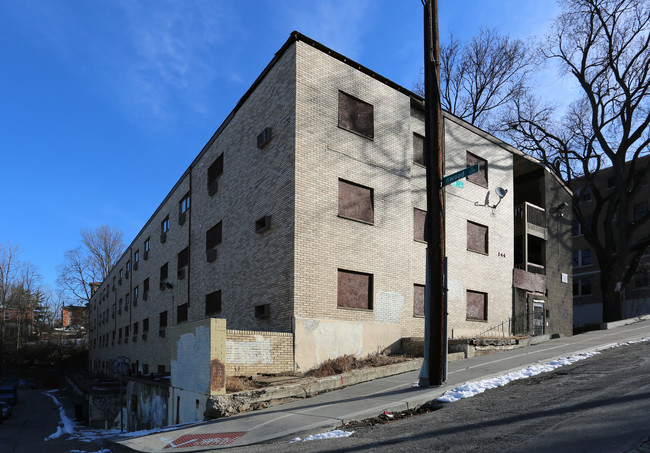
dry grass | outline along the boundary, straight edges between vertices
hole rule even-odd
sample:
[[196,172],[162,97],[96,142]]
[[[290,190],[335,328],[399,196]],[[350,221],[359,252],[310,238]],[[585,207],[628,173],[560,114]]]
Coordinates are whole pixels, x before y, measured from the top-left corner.
[[392,355],[380,353],[371,355],[363,359],[359,359],[352,355],[346,355],[335,359],[331,359],[323,363],[318,367],[306,372],[304,376],[317,377],[325,377],[339,374],[350,371],[387,365],[404,361],[409,360],[409,357],[402,355]]
[[[409,360],[413,358],[405,355],[378,353],[369,356],[363,359],[359,359],[352,355],[347,355],[334,359],[329,360],[323,363],[318,367],[304,373],[304,377],[314,377],[318,378],[336,375],[350,371],[381,366],[397,363]],[[232,393],[263,388],[269,385],[267,382],[259,381],[251,377],[239,376],[227,376],[226,381],[226,389],[227,393]],[[282,373],[277,376],[300,376],[300,374]]]
[[258,389],[264,387],[265,385],[257,383],[251,379],[247,377],[239,376],[226,376],[226,393],[234,393],[242,391]]

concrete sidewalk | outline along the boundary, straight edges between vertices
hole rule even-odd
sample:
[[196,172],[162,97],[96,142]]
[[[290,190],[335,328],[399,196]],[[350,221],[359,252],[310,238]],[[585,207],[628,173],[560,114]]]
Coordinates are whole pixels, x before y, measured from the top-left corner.
[[116,453],[134,451],[151,452],[175,450],[180,452],[210,450],[261,443],[266,441],[287,439],[327,431],[339,427],[346,422],[374,417],[385,411],[394,412],[410,409],[441,396],[445,391],[450,390],[468,381],[475,381],[502,375],[535,364],[588,351],[603,350],[626,342],[650,337],[650,320],[646,319],[637,322],[631,321],[618,323],[605,330],[596,331],[517,349],[495,353],[449,363],[447,382],[441,387],[418,388],[411,387],[418,379],[418,370],[371,381],[268,409],[243,414],[207,422],[203,422],[145,436],[129,438],[121,437],[105,441],[105,446]]

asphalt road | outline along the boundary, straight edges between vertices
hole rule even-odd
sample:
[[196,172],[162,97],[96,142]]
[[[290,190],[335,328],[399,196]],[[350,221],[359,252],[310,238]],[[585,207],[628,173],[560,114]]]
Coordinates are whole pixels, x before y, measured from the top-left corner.
[[357,427],[352,437],[287,444],[282,442],[238,448],[227,450],[233,452],[300,452],[363,451],[492,452],[643,452],[650,453],[650,341],[603,351],[598,355],[532,378],[513,382],[504,387],[488,391],[475,397],[444,405],[441,409],[430,413],[371,427]]
[[[11,418],[2,421],[0,425],[0,453],[42,453],[95,452],[100,449],[100,445],[73,439],[68,439],[68,435],[46,441],[46,438],[57,432],[57,428],[61,420],[58,410],[53,400],[45,394],[46,389],[18,389],[18,403],[14,406]],[[55,392],[56,397],[64,406],[67,416],[74,418],[74,410],[64,392]]]

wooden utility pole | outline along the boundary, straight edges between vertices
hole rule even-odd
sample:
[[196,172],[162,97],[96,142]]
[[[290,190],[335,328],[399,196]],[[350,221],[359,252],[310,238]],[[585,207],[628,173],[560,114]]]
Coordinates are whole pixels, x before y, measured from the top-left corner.
[[431,385],[440,385],[445,381],[446,359],[446,315],[444,270],[445,246],[444,215],[444,202],[441,184],[442,173],[443,126],[440,93],[440,75],[437,0],[423,0],[424,8],[424,32],[425,42],[424,46],[425,60],[424,65],[425,81],[425,141],[427,200],[426,238],[427,242],[427,265],[426,294],[428,338],[425,351],[428,347],[428,376],[420,376],[420,386]]

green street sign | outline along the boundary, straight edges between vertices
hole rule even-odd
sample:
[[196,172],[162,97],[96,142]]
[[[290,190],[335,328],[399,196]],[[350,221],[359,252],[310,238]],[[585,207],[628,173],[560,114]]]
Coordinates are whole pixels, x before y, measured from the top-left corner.
[[458,180],[478,172],[479,166],[477,163],[460,171],[452,174],[448,176],[443,176],[441,183],[441,187],[448,185]]

